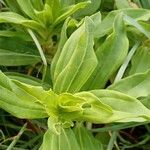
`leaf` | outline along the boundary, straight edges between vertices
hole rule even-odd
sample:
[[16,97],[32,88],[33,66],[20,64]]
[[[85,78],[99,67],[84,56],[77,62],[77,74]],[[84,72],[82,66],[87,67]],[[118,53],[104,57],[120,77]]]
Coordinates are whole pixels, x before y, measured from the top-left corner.
[[53,133],[49,130],[48,129],[46,133],[45,133],[43,141],[41,150],[80,150],[80,148],[78,144],[75,136],[73,132],[70,128],[66,129],[64,129],[60,127],[60,134],[55,134]]
[[80,149],[83,150],[103,150],[103,148],[101,142],[100,142],[96,139],[94,137],[91,132],[86,129],[85,127],[80,127],[78,124],[77,127],[74,128],[74,132],[77,140],[80,146]]
[[140,47],[139,47],[132,59],[131,62],[131,68],[129,72],[129,75],[132,75],[136,73],[142,73],[148,70],[149,68],[150,70],[150,60],[149,62],[150,58],[150,50],[149,45],[144,44]]
[[5,110],[15,116],[19,118],[33,119],[38,118],[43,118],[47,117],[47,114],[44,107],[38,101],[34,96],[28,93],[19,87],[15,82],[11,80],[7,77],[1,72],[0,73],[0,108],[1,108]]
[[46,27],[50,26],[53,22],[53,16],[51,7],[47,4],[45,4],[44,7],[44,9],[40,11],[34,10],[35,13],[38,18],[39,22],[41,22],[42,25],[43,23],[43,27],[45,24]]
[[93,20],[95,28],[99,27],[99,26],[101,23],[101,14],[102,13],[98,12],[94,14],[89,17]]
[[108,89],[122,92],[123,93],[130,95],[137,98],[139,97],[148,96],[150,93],[150,70],[146,71],[148,72],[142,73],[138,73],[127,77],[123,79],[122,79],[114,84],[112,84],[112,85],[108,87]]
[[39,79],[31,76],[19,73],[13,72],[5,72],[5,73],[10,79],[17,80],[23,83],[35,86],[41,86],[45,89],[49,89],[51,86],[48,84],[44,82],[43,84],[42,80]]
[[77,4],[69,6],[69,7],[64,9],[63,11],[63,9],[58,12],[58,14],[61,16],[58,16],[54,23],[54,26],[58,25],[60,23],[65,20],[65,19],[73,14],[78,10],[83,8],[90,2],[88,1],[84,1],[86,2],[81,2]]
[[145,1],[140,1],[142,6],[144,7],[142,8],[150,9],[150,1],[148,0],[143,0]]
[[[84,9],[77,11],[77,13],[75,13],[75,16],[78,17],[83,17],[89,15],[91,15],[97,11],[100,6],[101,2],[101,0],[91,0],[91,4],[90,2]],[[84,1],[82,0],[76,0],[76,4],[78,2]]]
[[113,113],[112,116],[106,118],[105,120],[107,123],[114,122],[133,122],[131,121],[138,122],[142,122],[150,119],[149,117],[150,115],[150,110],[145,107],[140,101],[134,98],[119,92],[111,90],[94,90],[90,92],[97,97],[98,97],[101,102],[110,107],[111,107]]
[[5,2],[11,11],[21,14],[22,14],[22,13],[18,4],[17,2],[16,4],[16,0],[5,0]]
[[33,8],[31,0],[24,0],[26,1],[22,0],[16,0],[20,7],[23,12],[27,15],[28,15],[28,17],[32,18],[34,20],[38,19],[37,18],[36,14],[34,12],[34,8]]
[[0,15],[0,23],[10,23],[25,26],[23,27],[27,27],[35,30],[43,30],[43,27],[37,22],[36,21],[27,19],[20,15],[16,13],[12,12],[1,12]]
[[12,37],[16,38],[27,41],[31,41],[31,40],[30,36],[23,32],[13,31],[4,30],[0,30],[0,38],[1,36],[4,37]]
[[117,8],[117,9],[130,8],[132,7],[129,5],[129,1],[127,0],[115,0],[115,1]]
[[48,4],[52,9],[53,19],[56,20],[56,19],[59,15],[59,13],[58,13],[61,9],[60,1],[58,0],[46,0],[46,4]]
[[75,4],[75,0],[60,0],[60,4],[62,8],[64,8],[71,5]]
[[0,49],[0,65],[11,66],[26,65],[32,64],[36,63],[40,61],[40,57],[38,56],[33,55],[29,54],[21,54],[13,52],[6,50]]
[[125,8],[127,9],[123,9],[112,11],[103,19],[101,23],[98,27],[99,28],[95,29],[95,37],[98,38],[99,38],[107,34],[112,30],[112,26],[114,22],[116,15],[117,15],[122,12],[126,15],[136,20],[137,21],[141,20],[143,21],[147,21],[150,17],[150,10],[142,9],[137,9]]
[[150,109],[150,94],[149,96],[142,98],[140,101],[143,105],[149,109]]
[[43,1],[44,0],[31,0],[31,2],[34,8],[39,11],[43,9],[44,6]]
[[67,30],[68,24],[70,20],[69,18],[67,19],[66,20],[63,26],[61,31],[60,40],[58,45],[57,52],[56,52],[54,57],[52,61],[51,68],[51,74],[53,81],[54,79],[54,75],[56,67],[56,65],[58,61],[60,55],[62,51],[63,47],[65,44],[68,38],[67,35]]
[[67,92],[75,92],[80,90],[80,89],[90,76],[94,70],[97,64],[97,59],[94,52],[93,47],[93,38],[92,33],[93,23],[90,18],[86,18],[84,24],[72,34],[65,44],[63,48],[55,68],[54,74],[54,78],[53,82],[54,86],[54,90],[56,93]]
[[95,89],[104,88],[106,84],[109,79],[117,70],[123,62],[127,54],[129,43],[128,44],[128,39],[126,35],[125,26],[122,17],[122,15],[121,14],[116,17],[113,27],[114,25],[114,29],[113,32],[105,41],[96,51],[96,55],[99,61],[97,66],[94,72],[84,86],[82,90],[87,90]]
[[148,38],[150,39],[150,32],[146,31],[137,21],[132,18],[128,16],[124,16],[124,20],[129,24],[135,27],[141,32]]
[[36,53],[35,48],[29,43],[19,39],[20,42],[18,42],[18,39],[12,38],[0,38],[0,65],[10,66],[27,65],[36,63],[41,61],[41,59],[38,53]]

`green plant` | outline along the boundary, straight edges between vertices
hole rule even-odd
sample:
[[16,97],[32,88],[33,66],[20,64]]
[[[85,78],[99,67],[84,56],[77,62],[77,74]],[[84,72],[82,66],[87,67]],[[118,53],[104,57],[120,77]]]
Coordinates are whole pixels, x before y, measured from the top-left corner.
[[[36,57],[36,60],[41,58],[47,64],[48,57],[45,58],[43,46],[43,41],[51,36],[61,29],[59,44],[50,64],[50,76],[47,80],[48,85],[32,78],[28,79],[26,77],[7,73],[8,77],[0,71],[0,107],[14,116],[23,119],[35,119],[48,118],[47,124],[48,127],[44,135],[42,144],[40,150],[83,150],[112,149],[118,132],[114,131],[106,149],[103,143],[99,138],[93,135],[92,124],[104,124],[117,123],[119,126],[121,123],[133,126],[140,123],[148,123],[150,120],[149,98],[150,94],[150,63],[149,59],[150,55],[149,49],[150,41],[150,26],[148,21],[150,17],[150,10],[145,9],[125,8],[120,8],[119,1],[115,4],[121,9],[112,11],[102,20],[100,12],[93,14],[88,7],[84,11],[89,15],[79,21],[74,19],[66,18],[81,6],[85,6],[88,2],[83,2],[69,7],[70,9],[66,9],[66,6],[76,3],[72,1],[62,1],[63,10],[64,14],[61,16],[47,12],[52,11],[61,10],[58,4],[52,5],[52,2],[60,2],[58,1],[46,1],[45,8],[42,1],[35,2],[19,0],[13,5],[11,9],[20,14],[20,13],[32,18],[28,20],[15,13],[5,12],[0,13],[0,22],[9,22],[19,24],[25,27],[26,32],[24,32],[23,43],[31,42],[31,38],[28,39],[28,31],[33,39],[41,55]],[[5,46],[11,50],[14,48],[7,45],[8,39],[2,38],[3,43],[1,47],[5,47],[0,52],[6,56]],[[20,31],[13,31],[15,34],[9,31],[2,32],[20,37]],[[22,49],[27,47],[32,49],[33,43],[27,46],[23,44],[19,45]],[[29,4],[35,7],[38,10],[33,10]],[[75,18],[80,15],[78,13],[73,17]],[[12,1],[7,0],[9,6]],[[27,54],[26,61],[27,63],[29,58]],[[43,15],[50,18],[46,20]],[[46,9],[39,11],[41,7]],[[19,56],[19,60],[25,59]],[[32,58],[30,64],[32,64],[34,59]],[[58,26],[64,24],[61,28]],[[84,123],[88,123],[86,127]],[[54,19],[49,19],[53,16]],[[46,22],[53,20],[52,22]],[[36,33],[35,35],[32,30]]]

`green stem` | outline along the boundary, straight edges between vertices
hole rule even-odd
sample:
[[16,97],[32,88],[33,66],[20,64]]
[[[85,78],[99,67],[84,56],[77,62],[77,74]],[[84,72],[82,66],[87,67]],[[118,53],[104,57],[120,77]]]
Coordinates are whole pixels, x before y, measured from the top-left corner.
[[106,150],[112,150],[114,146],[115,142],[117,138],[118,132],[116,131],[115,130],[112,134],[112,135],[109,142]]
[[7,150],[12,150],[13,146],[14,147],[21,136],[26,129],[27,123],[25,123],[23,127],[21,129],[17,135],[18,136],[15,136],[14,140],[12,142],[8,147]]
[[126,69],[130,61],[136,50],[139,46],[140,42],[137,42],[132,48],[130,51],[123,64],[120,68],[118,72],[114,81],[115,82],[119,81],[123,76]]
[[43,74],[42,81],[44,81],[46,75],[47,67],[47,61],[42,48],[37,38],[31,29],[27,29],[30,35],[35,43],[40,55],[43,62],[44,67],[43,72]]

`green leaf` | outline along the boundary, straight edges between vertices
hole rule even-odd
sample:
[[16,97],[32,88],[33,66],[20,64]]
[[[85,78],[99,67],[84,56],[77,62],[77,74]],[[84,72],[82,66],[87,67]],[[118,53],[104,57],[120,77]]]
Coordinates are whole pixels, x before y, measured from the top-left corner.
[[66,20],[63,26],[61,31],[60,40],[58,46],[57,51],[52,61],[51,68],[51,74],[53,81],[54,79],[54,75],[57,63],[60,55],[62,51],[63,47],[65,44],[68,38],[67,35],[67,30],[68,24],[70,20],[69,18],[67,19]]
[[48,129],[46,133],[45,133],[42,145],[41,150],[61,150],[59,149],[64,150],[80,150],[80,148],[78,144],[75,136],[73,132],[70,128],[66,129],[64,129],[60,127],[60,134],[55,134],[49,130]]
[[132,75],[136,73],[141,73],[147,71],[149,68],[150,70],[150,53],[149,44],[145,44],[147,43],[144,44],[140,47],[138,49],[133,57],[131,61],[131,68],[129,72],[129,75]]
[[16,4],[16,0],[5,0],[5,2],[11,11],[21,14],[22,14],[22,13],[18,4],[17,2]]
[[31,0],[31,2],[34,8],[39,11],[43,9],[44,6],[43,1],[44,0]]
[[150,1],[148,0],[143,0],[145,1],[140,1],[143,8],[150,9]]
[[122,12],[126,15],[136,20],[137,21],[141,20],[143,21],[147,21],[150,17],[150,10],[142,9],[136,9],[126,8],[128,9],[123,9],[112,11],[103,19],[101,23],[95,31],[95,37],[98,38],[99,38],[107,34],[112,30],[112,26],[114,22],[116,15],[117,15]]
[[34,10],[36,15],[38,18],[38,19],[41,23],[42,24],[46,26],[46,27],[50,26],[53,22],[53,16],[51,7],[47,4],[45,4],[43,10],[40,11]]
[[89,17],[93,20],[95,28],[98,28],[101,23],[101,14],[102,13],[98,12],[94,14]]
[[34,20],[38,19],[37,18],[36,14],[34,12],[34,8],[33,8],[31,0],[16,0],[19,5],[21,9],[26,15]]
[[149,109],[150,109],[150,94],[149,96],[142,98],[140,101],[143,105]]
[[[112,111],[112,116],[105,118],[105,120],[107,123],[114,122],[132,122],[130,121],[138,122],[142,122],[148,120],[149,122],[150,116],[150,110],[145,107],[140,101],[134,98],[119,92],[111,90],[94,90],[90,92],[97,97],[98,97],[101,102],[110,107],[111,107]],[[98,121],[98,118],[97,119]]]
[[33,64],[39,62],[40,62],[40,57],[38,56],[29,54],[17,53],[11,51],[0,49],[0,65],[11,66],[15,66],[26,65]]
[[60,4],[62,8],[68,7],[69,6],[75,4],[75,0],[60,0]]
[[117,8],[117,9],[130,8],[132,7],[129,5],[129,1],[127,0],[115,0],[115,1]]
[[5,73],[10,79],[17,80],[23,83],[35,86],[41,86],[45,89],[49,89],[51,86],[48,84],[44,82],[43,84],[42,80],[39,79],[31,76],[15,72],[5,72]]
[[0,108],[1,108],[5,110],[15,116],[19,118],[35,119],[36,118],[43,118],[47,117],[47,114],[43,105],[39,103],[37,99],[32,95],[28,93],[18,86],[16,83],[20,83],[11,80],[7,77],[1,72],[0,73]]
[[75,13],[77,10],[82,9],[90,2],[88,1],[84,2],[81,2],[77,4],[69,6],[69,7],[64,9],[63,11],[63,9],[58,12],[58,14],[61,16],[58,16],[54,23],[54,26],[58,25],[60,23],[66,19],[68,17]]
[[36,63],[41,61],[41,59],[38,53],[37,54],[33,46],[29,43],[19,39],[19,41],[18,43],[18,39],[12,38],[0,38],[0,65],[10,66],[27,65]]
[[85,85],[84,84],[83,90],[91,89],[95,89],[104,88],[106,84],[109,79],[117,70],[120,67],[124,60],[127,54],[128,50],[129,42],[128,44],[128,39],[126,35],[125,27],[122,16],[120,13],[116,18],[113,27],[114,25],[114,29],[113,32],[98,49],[96,52],[96,55],[99,61],[97,66],[94,72],[91,76],[90,78]]
[[1,12],[0,15],[0,23],[10,23],[25,26],[23,27],[27,27],[35,30],[43,30],[43,27],[37,22],[33,20],[29,20],[18,14],[13,12]]
[[[77,13],[75,13],[76,18],[77,17],[81,17],[89,15],[91,15],[97,11],[100,6],[101,2],[101,0],[91,0],[91,4],[90,2],[84,9],[77,11]],[[76,3],[83,1],[84,0],[76,0]]]
[[80,146],[80,149],[83,150],[103,150],[103,148],[101,142],[100,142],[96,139],[94,137],[91,132],[86,129],[85,127],[80,127],[78,124],[77,127],[74,128],[74,132],[77,140]]
[[122,79],[114,84],[113,84],[109,87],[107,88],[109,89],[119,91],[126,94],[130,95],[137,98],[139,97],[148,96],[150,93],[150,70],[146,71],[148,72],[142,73],[138,73],[127,77],[123,79]]
[[93,37],[92,35],[93,23],[91,19],[87,17],[85,20],[84,24],[72,34],[65,44],[63,48],[59,58],[56,65],[54,73],[54,78],[53,82],[54,86],[54,91],[58,93],[69,91],[70,92],[75,92],[80,90],[80,89],[90,76],[94,70],[97,64],[97,59],[94,52],[93,47]]
[[124,16],[124,20],[130,25],[134,26],[135,27],[141,32],[148,38],[150,39],[150,32],[146,31],[142,26],[143,25],[141,25],[134,19],[128,16]]
[[27,41],[31,41],[31,39],[29,35],[24,32],[15,31],[1,30],[0,31],[0,36],[5,37],[11,37],[16,38]]
[[61,9],[60,1],[58,0],[46,0],[46,4],[48,4],[52,9],[53,19],[56,20],[56,19],[59,15],[59,12]]

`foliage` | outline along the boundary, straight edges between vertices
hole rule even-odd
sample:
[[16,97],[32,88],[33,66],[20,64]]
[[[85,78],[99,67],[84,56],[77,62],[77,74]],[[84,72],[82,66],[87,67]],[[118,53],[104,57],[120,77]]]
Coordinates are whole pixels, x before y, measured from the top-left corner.
[[[15,139],[8,146],[1,144],[0,149],[17,149],[15,145],[25,130],[35,131],[36,136],[30,133],[24,138],[29,139],[33,137],[31,141],[19,146],[22,149],[59,150],[98,150],[110,150],[114,147],[123,149],[141,146],[144,145],[139,143],[134,144],[124,139],[118,130],[145,124],[146,129],[150,132],[149,124],[150,120],[150,109],[149,105],[150,95],[150,26],[149,21],[150,17],[149,2],[121,0],[108,0],[104,1],[94,0],[89,1],[77,0],[5,0],[0,2],[3,5],[0,13],[0,67],[2,71],[0,71],[0,105],[2,117],[2,122],[7,119],[2,116],[7,112],[18,119],[27,122],[22,128]],[[143,142],[144,144],[150,140],[150,137],[145,134]],[[118,146],[116,140],[117,136],[123,144]],[[0,130],[4,140],[2,143],[5,143],[5,136],[3,130]],[[98,126],[106,124],[105,126],[97,129]],[[4,129],[8,132],[4,123]],[[40,142],[43,136],[43,143]],[[32,143],[38,143],[37,145]]]

